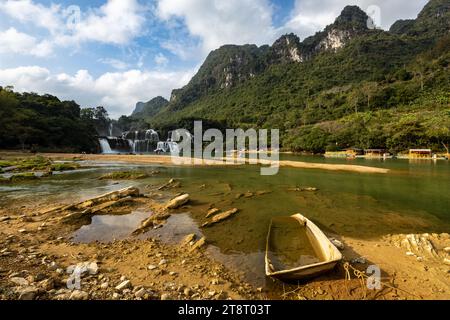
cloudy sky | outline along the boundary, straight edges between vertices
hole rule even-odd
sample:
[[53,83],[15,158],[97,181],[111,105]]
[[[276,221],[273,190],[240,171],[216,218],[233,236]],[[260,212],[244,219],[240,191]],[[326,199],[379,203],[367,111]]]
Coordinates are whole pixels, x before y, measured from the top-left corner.
[[171,90],[185,85],[200,66],[207,54],[221,45],[253,43],[258,45],[271,44],[283,33],[294,32],[302,39],[313,34],[333,22],[345,5],[357,5],[374,17],[379,26],[386,29],[398,19],[415,18],[428,0],[145,0],[0,0],[0,86],[13,85],[17,91],[29,91],[54,94],[63,99],[75,100],[84,107],[104,105],[113,117],[131,113],[137,101],[146,101],[158,95],[169,97]]

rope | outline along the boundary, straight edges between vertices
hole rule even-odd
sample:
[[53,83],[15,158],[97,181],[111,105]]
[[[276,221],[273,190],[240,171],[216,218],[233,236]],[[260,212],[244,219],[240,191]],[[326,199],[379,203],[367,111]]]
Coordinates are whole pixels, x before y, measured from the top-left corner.
[[[346,261],[343,265],[344,268],[346,273],[346,280],[351,280],[350,268],[353,272],[356,277],[357,277],[361,284],[362,288],[364,288],[364,299],[368,298],[367,297],[367,286],[364,285],[365,279],[369,278],[370,277],[363,272],[355,268],[347,262]],[[406,290],[396,287],[393,286],[387,283],[380,281],[380,284],[390,289],[402,291],[412,296],[417,298],[422,299],[422,297],[416,295]],[[347,285],[347,281],[346,283],[347,293],[349,294],[348,288]]]

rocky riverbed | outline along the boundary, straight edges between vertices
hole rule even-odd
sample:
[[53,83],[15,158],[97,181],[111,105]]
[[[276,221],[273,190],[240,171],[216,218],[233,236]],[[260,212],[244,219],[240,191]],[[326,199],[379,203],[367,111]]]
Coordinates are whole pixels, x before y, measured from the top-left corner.
[[[0,221],[0,299],[137,299],[251,299],[260,298],[259,292],[226,270],[224,266],[212,260],[203,253],[200,246],[195,246],[195,241],[181,243],[177,245],[167,245],[156,239],[131,239],[120,240],[105,244],[100,243],[82,244],[72,243],[69,235],[81,225],[82,221],[68,223],[53,213],[42,215],[34,210],[22,209],[15,214],[5,215],[4,209]],[[149,199],[137,198],[140,206]],[[79,278],[77,279],[74,271],[78,268]]]

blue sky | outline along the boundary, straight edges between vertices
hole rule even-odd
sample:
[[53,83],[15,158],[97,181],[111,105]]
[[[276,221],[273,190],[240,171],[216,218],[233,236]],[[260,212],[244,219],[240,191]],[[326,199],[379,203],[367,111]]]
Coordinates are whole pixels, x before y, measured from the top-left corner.
[[345,5],[358,5],[364,10],[374,13],[380,27],[387,29],[396,19],[415,18],[427,0],[210,0],[58,0],[0,0],[0,86],[13,85],[17,91],[30,91],[53,94],[63,99],[75,100],[84,107],[101,105],[105,106],[113,117],[131,113],[137,101],[146,101],[158,95],[168,98],[172,89],[183,87],[195,73],[209,52],[225,44],[271,44],[284,33],[293,32],[304,38],[322,29],[336,18]]

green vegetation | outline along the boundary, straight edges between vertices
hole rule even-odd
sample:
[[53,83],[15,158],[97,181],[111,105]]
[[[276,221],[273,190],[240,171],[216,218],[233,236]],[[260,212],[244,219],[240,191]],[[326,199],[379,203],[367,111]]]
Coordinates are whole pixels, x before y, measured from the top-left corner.
[[39,180],[40,178],[33,173],[23,173],[21,174],[17,174],[12,176],[9,180],[12,183],[17,183],[27,181],[35,180]]
[[12,87],[8,87],[4,88],[0,87],[0,148],[11,149],[28,149],[34,151],[55,151],[78,152],[95,152],[98,148],[97,144],[95,127],[89,122],[83,121],[81,108],[73,101],[61,101],[56,97],[49,95],[40,95],[33,93],[19,93],[13,92]]
[[4,168],[11,167],[11,172],[37,171],[43,171],[47,172],[58,171],[68,171],[77,169],[81,166],[77,163],[73,162],[69,162],[55,163],[50,159],[40,156],[36,156],[23,159],[4,160],[0,160],[0,168]]
[[140,172],[120,171],[116,172],[114,172],[103,175],[98,179],[101,180],[134,180],[143,179],[148,177],[148,174]]
[[51,171],[70,171],[75,170],[80,168],[80,165],[76,163],[66,162],[62,163],[51,164]]
[[[284,36],[271,47],[240,46],[226,46],[211,53],[198,73],[185,88],[174,91],[171,102],[156,115],[145,119],[154,128],[162,132],[185,126],[190,129],[189,121],[200,120],[215,124],[217,128],[277,128],[281,130],[281,142],[284,149],[314,152],[352,147],[365,148],[389,148],[393,153],[415,147],[429,147],[436,151],[445,151],[450,143],[450,71],[450,38],[448,34],[450,17],[448,1],[431,0],[416,20],[403,24],[398,22],[394,32],[364,29],[364,15],[355,7],[347,7],[333,25],[301,43],[295,44],[298,39],[293,35]],[[350,29],[353,35],[346,45],[337,50],[316,50],[329,32],[340,32]],[[312,57],[301,63],[289,61],[290,53],[297,46],[300,52],[307,52]],[[414,28],[414,32],[400,31],[409,28]],[[225,79],[236,79],[228,84]]]
[[10,177],[11,178],[6,178],[0,177],[0,185],[11,184],[25,182],[37,180],[41,179],[33,173],[22,173],[20,174],[16,174]]

